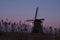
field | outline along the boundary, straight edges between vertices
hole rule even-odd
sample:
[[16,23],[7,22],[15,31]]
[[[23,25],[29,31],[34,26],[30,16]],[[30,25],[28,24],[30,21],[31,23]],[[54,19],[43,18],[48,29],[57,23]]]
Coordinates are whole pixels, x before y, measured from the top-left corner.
[[59,40],[60,38],[60,36],[56,36],[56,38],[54,35],[50,35],[46,34],[48,35],[44,35],[37,33],[30,33],[32,34],[28,33],[23,33],[11,32],[10,33],[6,32],[7,33],[0,33],[0,40]]

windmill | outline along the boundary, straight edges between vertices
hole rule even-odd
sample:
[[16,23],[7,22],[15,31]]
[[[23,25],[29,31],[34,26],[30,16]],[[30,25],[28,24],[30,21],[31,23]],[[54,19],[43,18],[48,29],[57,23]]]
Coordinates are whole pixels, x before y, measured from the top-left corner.
[[32,32],[33,33],[43,33],[42,25],[41,25],[43,20],[45,19],[37,19],[38,8],[37,6],[35,16],[34,20],[25,20],[28,22],[33,21],[34,25]]

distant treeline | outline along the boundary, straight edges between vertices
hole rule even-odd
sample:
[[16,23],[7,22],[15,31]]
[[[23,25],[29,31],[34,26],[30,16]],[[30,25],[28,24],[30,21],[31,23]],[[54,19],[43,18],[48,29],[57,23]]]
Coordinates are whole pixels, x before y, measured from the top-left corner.
[[0,32],[31,32],[30,28],[31,30],[30,25],[24,24],[26,23],[21,23],[21,21],[17,22],[19,23],[14,22],[10,22],[12,21],[8,22],[8,18],[6,21],[2,20],[0,22]]
[[[17,22],[19,23],[13,22],[8,22],[8,18],[6,21],[2,20],[0,22],[0,32],[24,32],[22,33],[26,32],[31,33],[32,29],[31,26],[24,23],[21,23],[21,21]],[[51,25],[49,28],[43,27],[43,30],[44,34],[53,34],[60,35],[60,29],[55,28],[53,29]]]

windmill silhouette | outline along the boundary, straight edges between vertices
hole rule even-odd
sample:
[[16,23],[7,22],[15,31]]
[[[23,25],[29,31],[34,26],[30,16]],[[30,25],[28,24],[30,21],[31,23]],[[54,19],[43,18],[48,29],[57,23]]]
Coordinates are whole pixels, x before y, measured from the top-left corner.
[[25,20],[28,22],[33,21],[34,25],[32,32],[33,33],[43,33],[42,25],[41,25],[43,20],[45,19],[37,19],[38,8],[37,6],[35,16],[34,20]]

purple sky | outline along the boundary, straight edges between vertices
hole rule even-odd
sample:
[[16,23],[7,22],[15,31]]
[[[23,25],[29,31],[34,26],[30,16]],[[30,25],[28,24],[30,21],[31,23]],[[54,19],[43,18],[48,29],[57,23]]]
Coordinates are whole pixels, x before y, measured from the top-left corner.
[[5,0],[0,0],[0,19],[8,18],[8,19],[16,21],[22,20],[33,19],[34,19],[36,9],[37,5],[39,7],[38,16],[37,18],[44,18],[45,19],[44,24],[45,26],[48,25],[46,26],[51,25],[54,27],[60,27],[60,0],[12,0],[14,1],[10,0],[11,1]]

